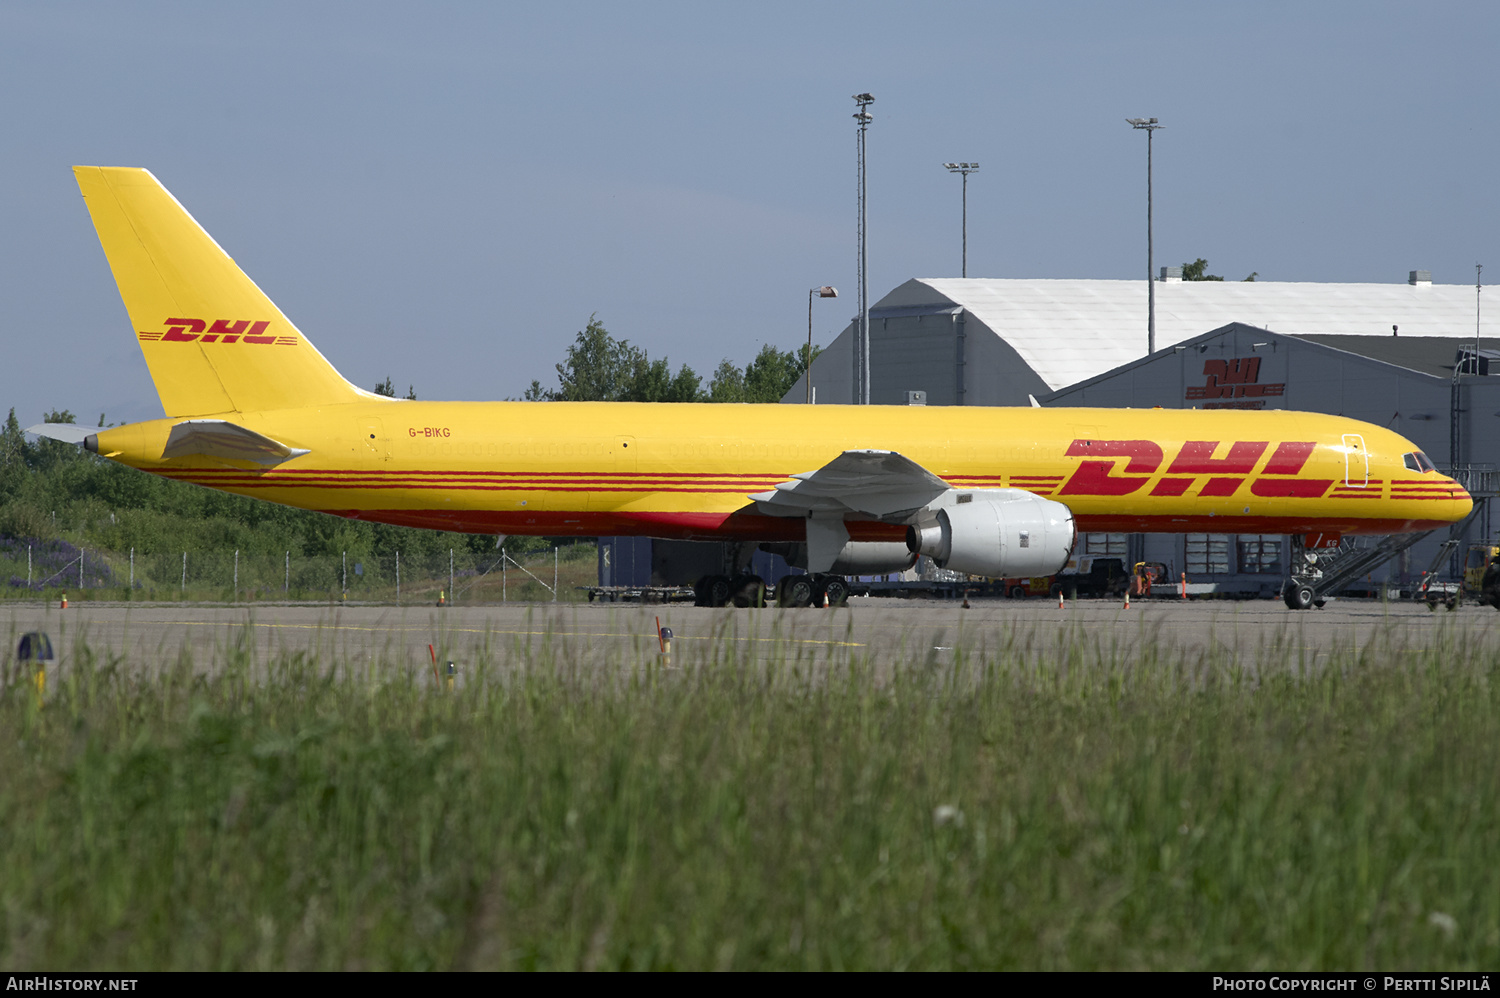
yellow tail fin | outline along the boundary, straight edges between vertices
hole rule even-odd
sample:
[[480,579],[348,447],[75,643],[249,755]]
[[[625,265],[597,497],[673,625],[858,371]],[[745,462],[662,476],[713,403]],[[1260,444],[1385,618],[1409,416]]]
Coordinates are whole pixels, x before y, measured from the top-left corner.
[[143,169],[80,166],[73,169],[167,415],[173,417],[298,407],[352,401],[371,396],[346,381],[148,170]]

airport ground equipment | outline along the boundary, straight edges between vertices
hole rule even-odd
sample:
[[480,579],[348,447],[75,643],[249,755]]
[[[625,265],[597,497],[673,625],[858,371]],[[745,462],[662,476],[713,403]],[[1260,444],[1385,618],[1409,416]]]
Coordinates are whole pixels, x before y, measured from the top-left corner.
[[1297,537],[1293,539],[1293,564],[1300,567],[1300,571],[1286,580],[1282,589],[1282,598],[1288,607],[1295,610],[1303,610],[1324,605],[1328,597],[1334,595],[1354,580],[1374,570],[1427,536],[1431,531],[1418,534],[1395,534],[1380,538],[1370,546],[1362,546],[1352,537],[1342,538],[1338,547],[1321,552],[1306,549]]
[[1143,562],[1135,563],[1131,576],[1127,593],[1140,597],[1151,597],[1153,585],[1166,579],[1169,573],[1168,566],[1160,562]]
[[654,603],[696,602],[696,595],[693,587],[679,586],[662,586],[643,585],[639,586],[579,586],[575,588],[586,592],[589,602],[631,602]]
[[[1461,601],[1466,585],[1468,572],[1466,565],[1458,580],[1449,582],[1438,577],[1442,567],[1450,558],[1461,542],[1464,533],[1479,514],[1483,506],[1476,504],[1470,514],[1449,529],[1448,536],[1440,546],[1412,592],[1412,598],[1425,601],[1434,609],[1441,602],[1450,610],[1455,610]],[[1481,566],[1472,589],[1476,594],[1480,588],[1484,570]],[[1478,549],[1484,545],[1471,545],[1469,557]]]
[[26,632],[19,640],[17,650],[17,661],[22,671],[34,686],[39,701],[45,694],[46,677],[48,669],[56,664],[55,654],[49,635],[44,632]]

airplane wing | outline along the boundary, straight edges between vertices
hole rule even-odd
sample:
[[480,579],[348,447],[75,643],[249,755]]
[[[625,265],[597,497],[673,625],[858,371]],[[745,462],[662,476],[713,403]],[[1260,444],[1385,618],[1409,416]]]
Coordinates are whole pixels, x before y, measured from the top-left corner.
[[310,453],[305,449],[294,448],[231,422],[215,419],[202,419],[180,422],[172,427],[162,455],[163,459],[199,455],[235,460],[251,461],[265,465],[275,464]]
[[774,490],[750,495],[762,514],[787,517],[808,515],[839,516],[854,514],[884,519],[895,518],[922,508],[952,488],[947,482],[896,452],[876,450],[847,450],[819,470],[793,475],[791,481],[778,484]]

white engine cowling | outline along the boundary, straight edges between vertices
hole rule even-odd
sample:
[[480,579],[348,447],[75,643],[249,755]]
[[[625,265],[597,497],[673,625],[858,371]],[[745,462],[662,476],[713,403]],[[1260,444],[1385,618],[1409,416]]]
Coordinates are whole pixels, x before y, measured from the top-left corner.
[[907,547],[911,552],[930,556],[940,568],[993,578],[1052,576],[1065,565],[1077,536],[1071,510],[1065,505],[1016,488],[1004,490],[949,492],[934,503],[920,523],[907,529]]
[[840,550],[830,570],[833,574],[846,575],[871,575],[905,571],[915,564],[918,555],[901,542],[867,541],[848,541]]

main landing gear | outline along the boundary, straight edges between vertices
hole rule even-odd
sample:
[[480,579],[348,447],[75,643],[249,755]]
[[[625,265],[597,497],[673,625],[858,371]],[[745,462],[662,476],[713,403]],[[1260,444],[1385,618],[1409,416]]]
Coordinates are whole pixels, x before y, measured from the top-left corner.
[[736,607],[763,607],[770,601],[781,607],[834,606],[843,605],[850,595],[847,579],[834,575],[790,575],[779,580],[769,598],[765,581],[752,574],[741,574],[736,576],[714,575],[702,577],[695,585],[695,605],[709,607],[732,605]]

